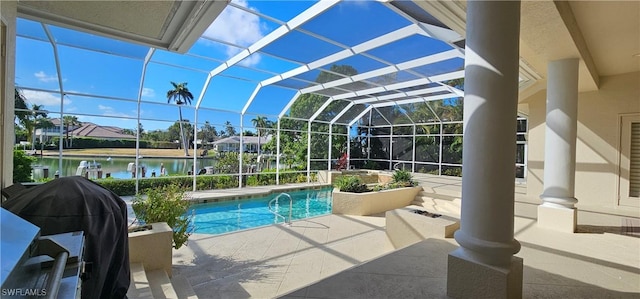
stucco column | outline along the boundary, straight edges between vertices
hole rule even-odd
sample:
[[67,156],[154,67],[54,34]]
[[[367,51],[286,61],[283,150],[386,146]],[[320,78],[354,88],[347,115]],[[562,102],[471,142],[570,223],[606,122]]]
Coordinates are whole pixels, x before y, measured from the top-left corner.
[[522,296],[522,259],[512,256],[520,250],[520,245],[514,238],[514,212],[516,129],[519,71],[519,43],[520,1],[469,1],[467,8],[467,34],[465,58],[465,84],[464,119],[462,197],[461,226],[454,236],[460,247],[448,255],[447,294],[455,298],[517,298]]
[[539,227],[574,233],[577,222],[577,211],[574,207],[578,200],[574,197],[575,177],[576,151],[577,121],[578,82],[578,72],[579,62],[577,58],[549,62],[548,69],[546,113],[545,148],[544,173],[544,191],[540,197],[544,202],[538,209],[538,223]]
[[0,55],[0,116],[0,188],[8,187],[13,184],[13,146],[15,142],[14,121],[14,90],[16,42],[16,25],[17,1],[2,1],[0,10],[0,14],[6,30],[3,37],[1,32],[0,38],[6,42],[4,45],[4,55]]

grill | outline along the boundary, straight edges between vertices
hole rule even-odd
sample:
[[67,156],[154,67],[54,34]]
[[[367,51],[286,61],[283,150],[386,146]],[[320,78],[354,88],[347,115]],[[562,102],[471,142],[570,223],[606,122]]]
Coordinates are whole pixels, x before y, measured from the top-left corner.
[[1,233],[0,237],[1,265],[0,283],[1,287],[0,298],[80,298],[81,276],[85,275],[83,258],[84,242],[84,234],[80,231],[44,236],[40,236],[40,229],[36,226],[2,208],[0,215],[0,223]]

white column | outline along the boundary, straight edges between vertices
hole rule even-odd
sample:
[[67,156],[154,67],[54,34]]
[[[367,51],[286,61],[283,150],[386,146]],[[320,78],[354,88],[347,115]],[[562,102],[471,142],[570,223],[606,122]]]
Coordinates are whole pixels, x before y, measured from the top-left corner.
[[546,113],[544,177],[544,191],[540,197],[544,202],[538,209],[538,223],[539,227],[574,233],[577,222],[577,211],[575,207],[577,200],[574,196],[576,152],[577,119],[578,83],[578,72],[579,62],[577,58],[549,62],[548,69]]
[[454,236],[460,247],[449,254],[448,263],[447,295],[456,298],[518,298],[522,296],[522,259],[512,256],[520,250],[520,245],[514,238],[514,193],[516,141],[516,126],[519,70],[519,43],[520,1],[469,1],[467,9],[467,37],[466,41],[463,160],[461,226]]

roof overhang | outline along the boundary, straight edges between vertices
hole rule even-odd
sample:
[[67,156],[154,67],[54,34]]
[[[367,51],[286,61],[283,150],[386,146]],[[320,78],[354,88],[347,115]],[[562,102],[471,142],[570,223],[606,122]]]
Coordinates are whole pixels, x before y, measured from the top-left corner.
[[[520,69],[521,79],[520,90],[522,99],[546,87],[547,64],[551,61],[569,58],[580,58],[579,73],[579,91],[584,92],[598,89],[600,77],[640,71],[640,60],[634,54],[640,53],[640,20],[638,16],[640,5],[637,1],[560,1],[544,0],[542,1],[523,1],[521,6],[520,45]],[[453,1],[415,1],[415,3],[452,29],[465,36],[466,24],[466,1],[455,0]]]
[[156,48],[160,48],[182,53],[188,51],[191,47],[228,4],[229,0],[195,1],[72,1],[40,1],[20,0],[18,4],[18,13],[20,17],[71,28],[81,31],[127,41]]

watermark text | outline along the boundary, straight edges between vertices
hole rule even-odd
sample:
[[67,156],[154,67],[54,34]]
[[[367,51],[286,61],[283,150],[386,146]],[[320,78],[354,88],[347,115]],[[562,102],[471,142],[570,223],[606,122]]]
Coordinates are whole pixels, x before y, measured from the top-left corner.
[[4,288],[0,290],[0,294],[3,296],[18,296],[25,297],[30,296],[43,297],[47,295],[47,293],[46,289],[26,288]]

